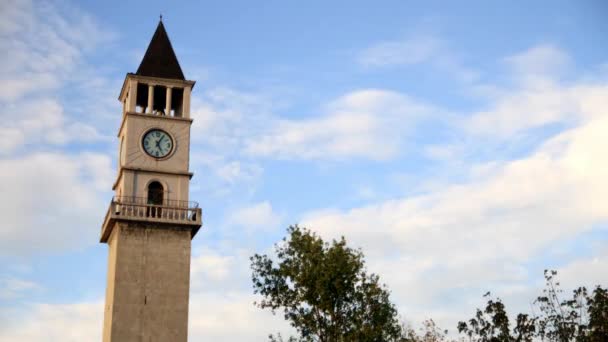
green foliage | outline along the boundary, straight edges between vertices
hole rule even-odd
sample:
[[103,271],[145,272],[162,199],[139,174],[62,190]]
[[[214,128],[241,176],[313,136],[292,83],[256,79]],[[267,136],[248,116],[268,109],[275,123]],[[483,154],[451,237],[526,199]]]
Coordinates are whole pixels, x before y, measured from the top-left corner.
[[588,325],[588,340],[593,342],[600,341],[608,341],[608,290],[597,286],[594,290],[592,296],[587,298],[589,320]]
[[[344,238],[327,243],[318,236],[305,228],[293,226],[288,228],[288,236],[275,246],[275,256],[255,255],[251,258],[252,276],[254,292],[262,297],[257,306],[273,311],[282,310],[285,318],[298,331],[298,336],[285,339],[279,334],[268,336],[271,342],[448,342],[447,331],[439,329],[433,320],[425,321],[419,331],[399,325],[396,307],[389,301],[389,293],[385,286],[380,284],[378,275],[366,273],[362,251],[348,247]],[[488,300],[484,309],[477,309],[473,318],[458,323],[458,332],[465,335],[460,339],[474,342],[525,342],[538,341],[561,342],[608,342],[608,290],[598,286],[590,293],[585,287],[579,287],[572,292],[571,298],[563,299],[564,294],[556,277],[558,272],[545,270],[546,285],[541,296],[534,301],[535,315],[521,314],[509,316],[501,299],[492,297],[489,292],[485,296]]]
[[546,287],[542,296],[539,296],[535,302],[540,310],[539,320],[539,337],[544,340],[560,342],[572,341],[583,342],[591,342],[608,341],[608,295],[607,290],[599,286],[594,289],[591,297],[585,287],[580,287],[574,290],[571,299],[561,300],[563,291],[560,287],[560,283],[555,279],[557,272],[545,270]]
[[546,287],[543,291],[543,295],[538,297],[535,302],[540,311],[539,320],[539,336],[550,341],[557,341],[564,342],[584,339],[586,329],[586,321],[585,317],[586,313],[586,304],[587,290],[583,286],[573,291],[573,299],[560,301],[563,291],[560,287],[560,283],[555,281],[556,271],[551,271],[545,270]]
[[466,322],[459,322],[457,328],[459,332],[467,335],[470,341],[489,342],[512,342],[510,341],[525,342],[532,341],[535,333],[535,319],[531,319],[528,315],[520,314],[516,317],[516,325],[512,333],[510,330],[510,324],[508,315],[500,298],[492,299],[489,291],[483,297],[490,297],[484,310],[477,309],[475,317]]
[[489,299],[484,310],[477,309],[475,317],[466,322],[458,322],[458,332],[466,335],[469,341],[490,342],[532,341],[569,342],[608,342],[608,290],[597,286],[590,297],[585,287],[580,287],[574,290],[570,299],[562,300],[563,292],[555,278],[558,272],[545,270],[546,286],[542,295],[537,298],[534,303],[539,312],[534,318],[522,313],[517,315],[514,329],[510,331],[510,322],[503,303],[498,299]]
[[[389,300],[389,293],[385,286],[380,284],[378,275],[366,274],[363,252],[348,247],[344,238],[327,243],[318,236],[305,228],[301,228],[296,225],[288,228],[288,236],[279,244],[275,245],[276,263],[270,256],[257,254],[251,257],[252,277],[254,293],[262,295],[262,300],[257,304],[260,308],[269,309],[274,313],[278,310],[282,310],[285,318],[299,332],[299,338],[291,337],[287,341],[291,342],[300,341],[339,342],[343,341],[378,342],[401,341],[402,331],[396,308]],[[280,335],[275,336],[270,335],[270,341],[278,342],[284,341]]]

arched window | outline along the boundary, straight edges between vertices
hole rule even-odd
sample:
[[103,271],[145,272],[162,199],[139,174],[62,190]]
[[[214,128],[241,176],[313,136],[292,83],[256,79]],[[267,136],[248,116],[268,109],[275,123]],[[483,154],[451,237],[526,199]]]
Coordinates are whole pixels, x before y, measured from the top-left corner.
[[152,181],[148,186],[148,192],[147,203],[149,204],[158,205],[162,205],[163,203],[164,190],[162,185],[161,183],[157,181]]

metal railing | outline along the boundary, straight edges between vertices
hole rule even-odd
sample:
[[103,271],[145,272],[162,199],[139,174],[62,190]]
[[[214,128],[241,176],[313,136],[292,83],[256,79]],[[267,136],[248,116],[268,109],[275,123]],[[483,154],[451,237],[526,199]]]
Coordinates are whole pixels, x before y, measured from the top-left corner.
[[114,196],[113,201],[121,204],[130,205],[139,205],[154,206],[176,208],[198,208],[199,204],[193,201],[183,201],[179,200],[163,199],[161,204],[152,203],[145,197],[121,196]]
[[197,216],[198,208],[191,208],[169,207],[156,205],[138,204],[129,204],[114,202],[112,204],[113,209],[113,214],[117,216],[122,216],[132,218],[138,218],[159,219],[180,222],[195,222],[198,220]]
[[148,204],[136,197],[116,197],[111,201],[102,226],[102,242],[106,242],[110,234],[116,221],[142,221],[158,223],[182,225],[195,227],[194,234],[202,224],[202,211],[197,202],[177,201],[168,201],[162,205]]

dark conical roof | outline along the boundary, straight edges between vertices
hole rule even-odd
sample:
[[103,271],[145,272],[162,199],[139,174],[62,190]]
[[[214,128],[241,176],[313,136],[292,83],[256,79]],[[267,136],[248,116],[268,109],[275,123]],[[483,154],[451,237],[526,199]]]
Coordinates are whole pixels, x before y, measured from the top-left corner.
[[185,80],[185,78],[161,19],[136,73],[136,75]]

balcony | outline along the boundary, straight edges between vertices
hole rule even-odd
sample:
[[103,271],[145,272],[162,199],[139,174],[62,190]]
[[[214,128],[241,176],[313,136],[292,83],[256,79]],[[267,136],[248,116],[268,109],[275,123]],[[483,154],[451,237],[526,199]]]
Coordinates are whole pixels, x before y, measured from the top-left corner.
[[100,242],[107,242],[114,227],[116,221],[123,221],[146,222],[176,227],[180,227],[191,230],[192,238],[197,233],[202,224],[202,210],[198,207],[198,203],[185,201],[171,200],[164,200],[162,204],[147,204],[147,198],[135,197],[114,197],[111,201],[102,226],[101,237]]

